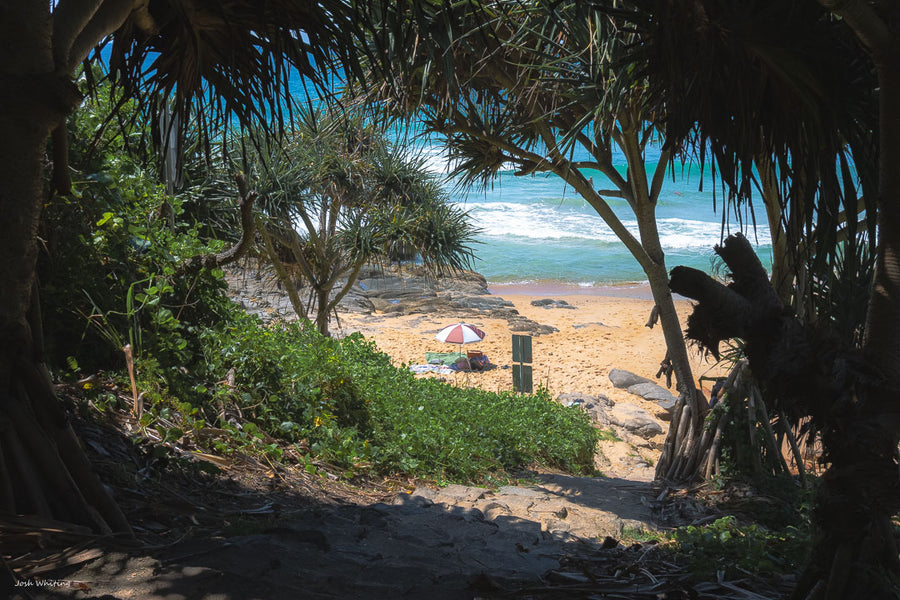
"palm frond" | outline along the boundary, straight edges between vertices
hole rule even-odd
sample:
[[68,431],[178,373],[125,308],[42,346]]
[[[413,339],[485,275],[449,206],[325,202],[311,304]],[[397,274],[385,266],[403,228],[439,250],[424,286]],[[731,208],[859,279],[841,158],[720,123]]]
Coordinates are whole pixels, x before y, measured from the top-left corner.
[[[144,113],[154,118],[168,109],[181,116],[181,134],[190,126],[200,132],[208,151],[212,138],[234,124],[265,136],[282,132],[284,125],[291,121],[298,105],[317,103],[320,98],[328,98],[341,80],[361,76],[358,39],[376,25],[366,22],[350,0],[326,0],[322,2],[223,0],[214,3],[201,0],[162,0],[149,3],[145,12],[132,14],[105,44],[110,44],[109,76],[127,95],[140,101]],[[162,137],[157,124],[156,139]]]

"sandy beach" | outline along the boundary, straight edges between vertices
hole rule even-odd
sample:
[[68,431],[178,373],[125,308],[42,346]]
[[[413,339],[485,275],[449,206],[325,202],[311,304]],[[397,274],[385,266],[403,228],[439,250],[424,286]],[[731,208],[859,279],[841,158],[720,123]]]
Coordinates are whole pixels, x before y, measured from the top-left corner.
[[[660,407],[613,387],[608,376],[611,369],[623,369],[653,380],[666,353],[662,331],[657,327],[651,330],[645,326],[653,306],[648,289],[636,285],[585,290],[551,289],[545,287],[507,286],[491,289],[492,293],[512,302],[520,314],[536,322],[557,328],[558,332],[533,337],[533,386],[543,385],[554,397],[561,393],[574,392],[594,395],[603,394],[617,402],[622,401],[640,405],[656,414]],[[460,347],[436,341],[435,334],[445,326],[456,322],[452,315],[433,316],[425,314],[400,315],[376,312],[372,315],[342,314],[340,326],[334,329],[340,336],[357,330],[371,340],[397,364],[423,364],[426,352],[451,352]],[[484,330],[487,334],[482,342],[465,345],[462,350],[479,350],[488,356],[495,367],[485,372],[459,373],[441,376],[456,385],[467,385],[494,391],[512,390],[512,333],[507,320],[459,315],[459,320],[470,323]],[[713,365],[691,351],[694,378],[716,374]],[[574,308],[533,306],[532,301],[547,298],[564,301]],[[690,301],[677,300],[677,309],[683,324],[690,311]],[[710,384],[706,381],[703,387],[707,392]]]

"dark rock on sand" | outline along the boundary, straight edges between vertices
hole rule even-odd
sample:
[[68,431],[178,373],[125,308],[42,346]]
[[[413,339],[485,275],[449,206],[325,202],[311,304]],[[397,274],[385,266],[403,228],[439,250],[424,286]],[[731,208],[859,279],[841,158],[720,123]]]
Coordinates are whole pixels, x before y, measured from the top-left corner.
[[571,305],[563,300],[546,298],[544,299],[539,299],[531,301],[532,306],[547,308],[553,308],[576,309],[577,307]]
[[581,329],[591,327],[608,327],[607,325],[601,322],[591,322],[589,323],[573,324],[573,329]]
[[528,333],[534,336],[558,332],[558,328],[548,325],[540,324],[516,313],[518,315],[502,316],[496,318],[504,318],[508,321],[510,330],[516,332]]
[[640,396],[645,399],[650,401],[665,402],[671,402],[674,408],[674,403],[677,398],[665,388],[654,383],[648,382],[636,384],[628,387],[627,391],[632,394]]
[[[502,298],[502,297],[487,295],[489,296],[466,296],[458,297],[449,301],[449,305],[454,307],[480,311],[493,311],[505,308],[510,308],[515,307],[513,303]],[[513,308],[512,313],[519,314]]]
[[627,371],[619,369],[612,369],[609,374],[609,378],[615,387],[621,389],[627,389],[635,385],[642,383],[653,383],[652,381],[646,378],[639,376]]

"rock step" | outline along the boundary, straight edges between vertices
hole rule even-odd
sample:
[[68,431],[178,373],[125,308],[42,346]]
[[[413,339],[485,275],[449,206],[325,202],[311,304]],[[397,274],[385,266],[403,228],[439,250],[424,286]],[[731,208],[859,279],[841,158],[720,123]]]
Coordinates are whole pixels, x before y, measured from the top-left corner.
[[603,478],[590,478],[551,474],[540,474],[532,486],[504,486],[496,490],[472,486],[452,485],[439,489],[420,486],[409,496],[399,498],[397,502],[415,505],[425,508],[434,505],[451,512],[462,508],[465,521],[487,521],[496,524],[501,531],[512,528],[521,532],[524,521],[533,523],[533,535],[539,540],[543,534],[566,539],[573,537],[590,542],[598,542],[606,537],[621,537],[623,530],[631,528],[651,528],[652,514],[645,499],[653,496],[648,484]]

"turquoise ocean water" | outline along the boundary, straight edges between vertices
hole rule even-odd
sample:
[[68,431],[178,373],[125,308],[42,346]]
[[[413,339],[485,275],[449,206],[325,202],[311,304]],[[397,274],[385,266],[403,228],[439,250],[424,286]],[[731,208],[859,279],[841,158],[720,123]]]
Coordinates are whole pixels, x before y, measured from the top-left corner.
[[[448,181],[452,201],[468,211],[476,226],[481,229],[475,249],[477,257],[474,268],[485,276],[492,286],[514,285],[577,288],[589,293],[594,288],[647,281],[640,266],[592,207],[558,177],[551,175],[516,177],[511,170],[502,173],[488,190],[452,190],[452,181]],[[718,188],[714,199],[712,179],[708,172],[704,178],[704,191],[700,191],[700,168],[677,165],[674,176],[668,174],[658,203],[657,218],[668,270],[677,265],[686,265],[710,272],[717,270],[712,247],[721,241],[723,232],[722,191]],[[771,242],[764,210],[758,206],[753,214],[744,209],[739,216],[729,211],[724,230],[725,235],[741,230],[749,238],[766,268],[771,264]],[[610,197],[607,201],[628,229],[637,237],[637,224],[625,200]],[[435,173],[447,173],[447,165],[437,144],[422,148],[429,156],[429,166]],[[611,189],[611,183],[598,172],[589,172],[597,189]],[[647,165],[655,165],[660,149],[651,147],[647,154]],[[614,158],[616,169],[625,174],[625,159],[620,155]]]

